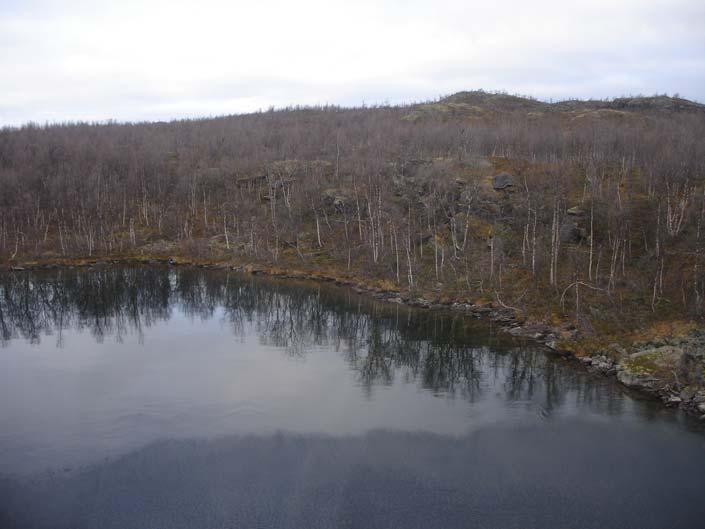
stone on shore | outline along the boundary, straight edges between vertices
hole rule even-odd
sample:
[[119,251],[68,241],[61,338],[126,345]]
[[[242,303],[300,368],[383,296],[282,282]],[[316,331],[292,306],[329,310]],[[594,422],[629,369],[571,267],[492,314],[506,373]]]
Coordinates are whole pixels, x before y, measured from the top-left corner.
[[664,346],[636,352],[619,364],[617,374],[618,381],[631,388],[639,389],[649,392],[656,392],[663,386],[668,384],[672,381],[674,368],[680,362],[683,352],[682,348],[671,346]]

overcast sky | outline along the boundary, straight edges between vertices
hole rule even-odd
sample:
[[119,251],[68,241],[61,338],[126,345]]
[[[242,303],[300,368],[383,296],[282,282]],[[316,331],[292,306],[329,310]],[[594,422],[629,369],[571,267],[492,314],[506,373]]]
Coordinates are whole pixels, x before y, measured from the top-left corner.
[[265,0],[193,1],[0,0],[0,125],[74,120],[156,120],[237,113],[296,104],[350,104],[418,101],[469,89],[503,90],[542,98],[611,97],[632,94],[672,93],[705,102],[705,0],[492,1],[458,0],[411,1]]

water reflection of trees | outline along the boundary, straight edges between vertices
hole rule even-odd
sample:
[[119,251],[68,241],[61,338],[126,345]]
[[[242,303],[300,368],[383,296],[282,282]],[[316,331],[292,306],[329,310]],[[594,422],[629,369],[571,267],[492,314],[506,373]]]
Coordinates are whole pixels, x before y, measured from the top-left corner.
[[61,344],[62,331],[69,328],[88,329],[97,340],[101,341],[107,336],[114,336],[119,339],[130,330],[140,332],[143,326],[150,326],[154,321],[170,318],[169,293],[171,289],[169,276],[156,270],[105,269],[80,272],[70,270],[51,273],[25,274],[0,274],[0,342],[5,344],[11,339],[21,337],[37,343],[42,335],[51,335],[57,332],[57,341]]
[[[262,343],[286,350],[289,355],[303,356],[316,347],[325,347],[339,351],[355,374],[361,387],[369,393],[377,385],[390,385],[396,380],[416,383],[438,394],[457,395],[472,401],[491,391],[513,402],[539,402],[547,415],[564,404],[566,398],[575,398],[577,405],[586,403],[620,407],[621,399],[605,398],[604,391],[614,391],[609,385],[586,383],[584,377],[562,366],[539,351],[510,341],[501,341],[461,315],[413,310],[402,306],[379,303],[344,290],[321,285],[314,287],[289,282],[250,278],[233,273],[187,269],[133,268],[106,268],[87,271],[69,270],[34,273],[0,274],[0,341],[5,345],[17,337],[38,342],[43,335],[54,335],[61,346],[63,329],[88,329],[98,342],[112,336],[119,340],[129,332],[141,333],[156,321],[168,320],[176,308],[191,318],[209,319],[220,316],[237,337],[256,332]],[[607,409],[613,414],[620,409]]]

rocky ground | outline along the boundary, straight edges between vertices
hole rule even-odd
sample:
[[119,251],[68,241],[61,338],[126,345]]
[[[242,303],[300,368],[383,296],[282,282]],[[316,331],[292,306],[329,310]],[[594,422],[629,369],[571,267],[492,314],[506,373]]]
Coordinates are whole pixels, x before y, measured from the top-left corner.
[[592,359],[591,366],[595,365],[598,370],[609,364],[622,384],[654,395],[662,399],[667,405],[678,406],[690,412],[698,414],[705,421],[705,331],[696,331],[686,336],[668,338],[647,343],[634,343],[633,352],[629,353],[621,348],[612,348],[608,353],[613,351],[617,353],[614,358],[608,354]]
[[[577,357],[589,370],[607,376],[615,376],[620,383],[629,388],[652,396],[661,400],[668,406],[678,407],[705,420],[705,330],[697,330],[683,336],[677,336],[655,339],[648,342],[636,342],[624,345],[613,343],[591,355]],[[554,337],[565,330],[551,329],[541,335],[535,327],[531,328],[516,326],[509,329],[509,333],[541,338],[545,344],[555,350],[560,350]]]

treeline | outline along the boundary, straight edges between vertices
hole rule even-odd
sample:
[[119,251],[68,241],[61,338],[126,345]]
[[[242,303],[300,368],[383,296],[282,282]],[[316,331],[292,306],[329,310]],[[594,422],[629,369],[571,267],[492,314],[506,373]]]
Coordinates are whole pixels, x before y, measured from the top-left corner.
[[[426,105],[345,109],[334,107],[292,109],[221,118],[164,123],[31,126],[0,131],[0,259],[8,262],[38,258],[146,254],[165,254],[327,267],[385,280],[402,290],[490,296],[503,305],[526,309],[547,300],[573,314],[580,326],[590,331],[595,306],[631,303],[653,312],[703,315],[705,295],[703,248],[705,208],[705,114],[695,105],[681,111],[635,104],[625,111],[591,104],[582,110],[574,101],[566,111],[501,110],[501,97],[493,95],[491,112],[477,105],[477,93],[472,93],[472,105],[463,104],[462,94]],[[490,177],[504,171],[508,184],[503,187]]]

